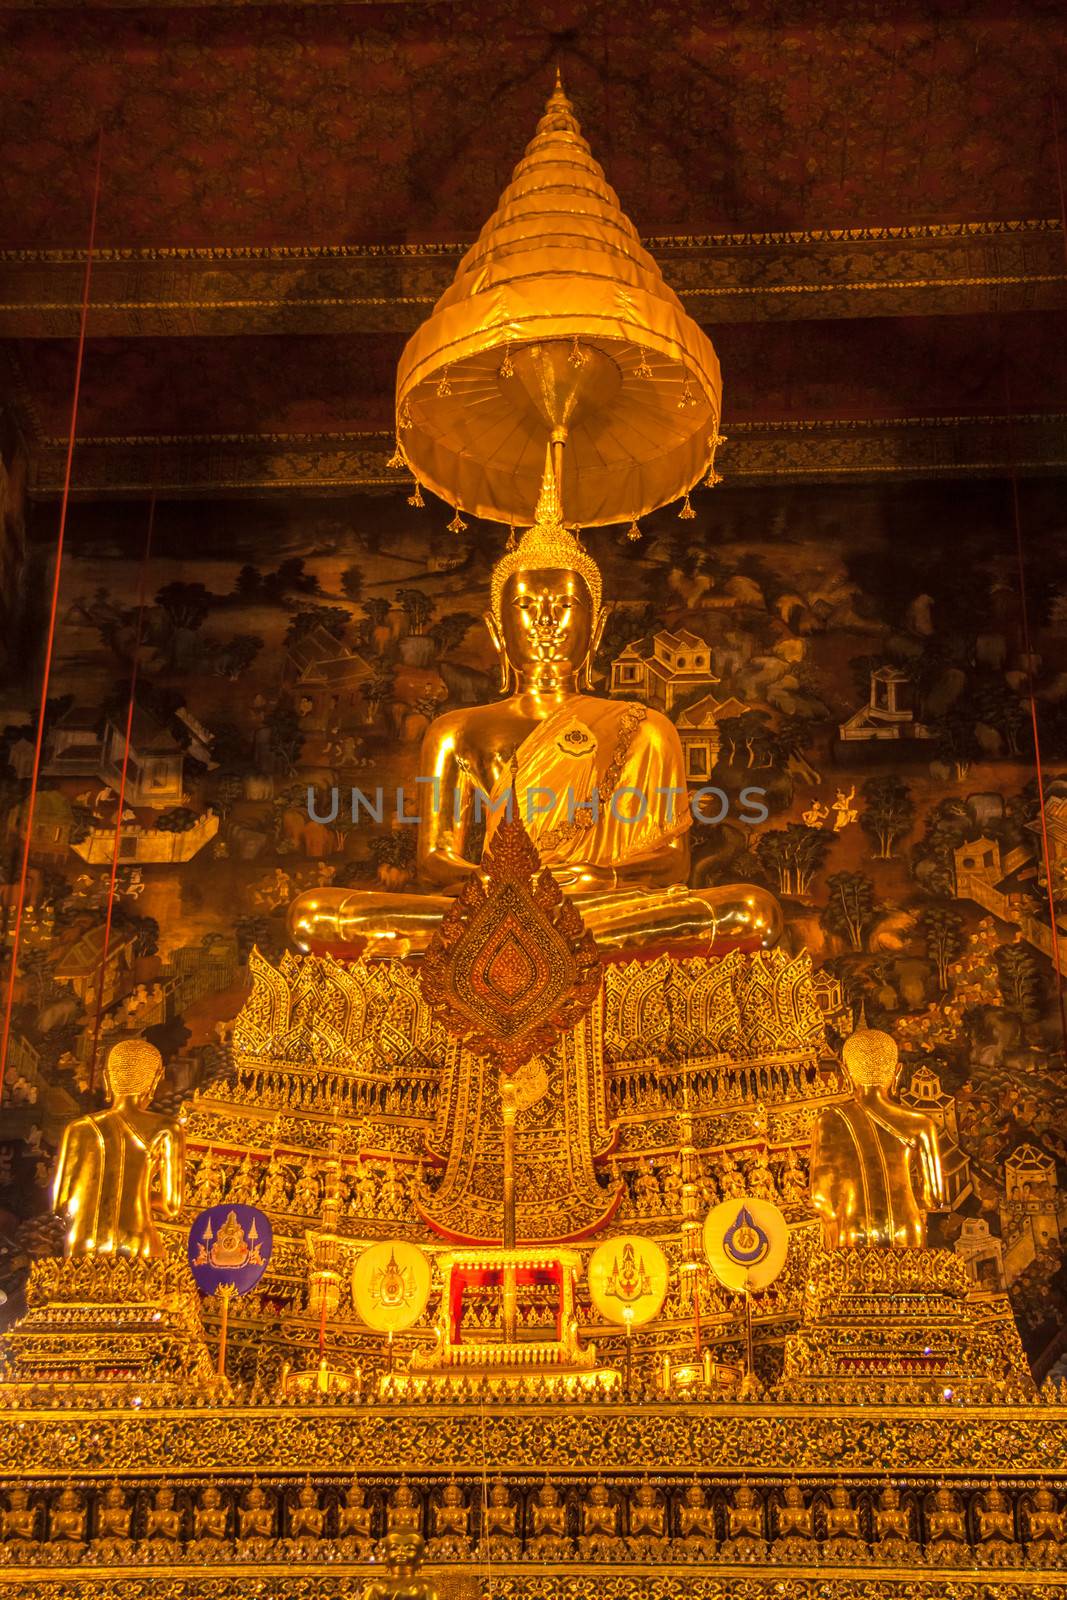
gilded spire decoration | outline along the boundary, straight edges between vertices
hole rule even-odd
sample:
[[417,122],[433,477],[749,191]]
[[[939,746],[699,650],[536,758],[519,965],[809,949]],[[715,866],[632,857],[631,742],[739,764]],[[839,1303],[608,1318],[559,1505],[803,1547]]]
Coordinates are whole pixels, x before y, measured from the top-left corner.
[[423,485],[466,514],[529,525],[535,519],[546,443],[556,441],[558,485],[567,520],[582,526],[628,521],[687,494],[708,472],[720,416],[721,378],[714,348],[662,277],[589,149],[557,71],[556,83],[533,137],[481,235],[461,261],[454,281],[403,351],[397,377],[397,425],[407,463]]

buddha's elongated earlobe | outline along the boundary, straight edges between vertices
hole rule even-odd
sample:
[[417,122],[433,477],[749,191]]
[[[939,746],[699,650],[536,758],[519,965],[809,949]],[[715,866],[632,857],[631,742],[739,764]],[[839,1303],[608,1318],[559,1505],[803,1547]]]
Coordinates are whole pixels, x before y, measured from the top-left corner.
[[490,611],[483,614],[483,620],[488,631],[493,648],[497,655],[500,678],[499,686],[502,693],[507,693],[511,685],[512,671],[508,659],[501,630],[494,614]]
[[586,658],[579,675],[579,687],[592,691],[594,687],[593,676],[593,663],[600,646],[607,618],[607,608],[601,607],[596,616],[592,631],[589,649]]

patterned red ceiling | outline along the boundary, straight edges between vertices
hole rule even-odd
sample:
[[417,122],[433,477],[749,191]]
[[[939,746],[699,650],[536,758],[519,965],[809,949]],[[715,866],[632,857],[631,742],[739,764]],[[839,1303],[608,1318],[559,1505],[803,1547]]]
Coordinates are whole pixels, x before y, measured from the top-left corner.
[[[1067,313],[1023,314],[1007,317],[876,318],[843,322],[733,324],[713,331],[724,370],[724,418],[731,421],[837,420],[935,415],[1002,414],[1006,404],[1006,376],[1014,405],[1023,410],[1067,411]],[[391,429],[393,383],[401,336],[377,335],[101,340],[88,344],[82,387],[80,426],[83,435],[349,431]],[[43,435],[59,437],[67,427],[74,349],[68,341],[23,341],[16,350]]]
[[1050,90],[1067,62],[1060,0],[908,5],[831,0],[709,8],[705,0],[675,0],[655,6],[569,0],[366,6],[8,10],[0,27],[1,246],[56,247],[83,243],[95,130],[107,126],[99,239],[109,246],[304,243],[455,237],[478,230],[532,131],[559,58],[590,140],[638,227],[645,233],[791,228],[1056,215],[1058,209],[1050,109]]

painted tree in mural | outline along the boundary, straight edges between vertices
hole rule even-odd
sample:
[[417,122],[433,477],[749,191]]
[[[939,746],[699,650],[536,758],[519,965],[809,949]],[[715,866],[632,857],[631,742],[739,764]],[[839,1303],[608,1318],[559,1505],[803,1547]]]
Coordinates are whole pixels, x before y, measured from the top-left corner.
[[424,591],[412,588],[399,588],[396,592],[396,599],[407,619],[410,632],[415,635],[421,635],[426,632],[435,608],[432,599]]
[[951,770],[957,781],[963,781],[974,762],[982,753],[975,729],[976,719],[973,709],[964,704],[957,703],[936,727],[936,756]]
[[720,750],[729,764],[734,764],[743,755],[745,768],[768,765],[772,757],[767,716],[763,711],[747,711],[737,716],[725,718],[717,725],[720,742]]
[[995,953],[999,989],[1006,1008],[1015,1012],[1025,1024],[1036,1021],[1043,1015],[1045,995],[1042,977],[1033,954],[1028,946],[1021,942],[1000,946]]
[[345,597],[354,602],[358,602],[362,596],[364,581],[363,569],[356,565],[350,565],[341,572],[341,587]]
[[963,915],[952,907],[933,904],[923,908],[918,921],[919,931],[926,943],[928,957],[937,970],[939,987],[943,992],[948,986],[948,967],[961,953],[963,946]]
[[865,935],[876,913],[874,886],[870,878],[863,874],[850,871],[841,871],[831,875],[827,880],[829,900],[821,915],[823,926],[833,935],[847,940],[854,951],[863,950]]
[[1021,755],[1024,745],[1030,745],[1029,735],[1031,723],[1029,713],[1023,702],[1004,678],[994,678],[978,687],[975,697],[975,705],[982,722],[992,728],[1002,737],[1008,753],[1013,756]]
[[782,829],[766,830],[755,844],[755,853],[765,873],[772,879],[776,877],[778,892],[784,895],[801,896],[808,892],[812,878],[824,862],[832,842],[832,835],[825,831],[794,823]]
[[861,826],[878,844],[878,859],[887,860],[894,856],[896,843],[909,831],[915,821],[916,809],[909,787],[898,778],[891,776],[869,778],[863,786],[864,811],[861,817]]

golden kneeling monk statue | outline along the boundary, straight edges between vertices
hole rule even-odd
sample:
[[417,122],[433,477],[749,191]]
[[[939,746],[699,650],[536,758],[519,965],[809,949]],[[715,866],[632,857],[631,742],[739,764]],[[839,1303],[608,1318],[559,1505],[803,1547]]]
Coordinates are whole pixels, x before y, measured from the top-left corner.
[[823,1220],[823,1241],[826,1249],[860,1245],[920,1247],[925,1243],[926,1211],[942,1208],[945,1199],[937,1123],[927,1115],[901,1107],[887,1097],[898,1075],[898,1049],[891,1035],[861,1027],[846,1040],[841,1056],[854,1086],[853,1100],[824,1109],[814,1127],[811,1160],[811,1203]]
[[503,700],[446,713],[433,721],[424,738],[420,771],[418,873],[423,882],[444,892],[428,894],[322,888],[299,894],[289,909],[289,933],[306,952],[380,956],[423,952],[453,897],[481,866],[473,857],[478,838],[488,849],[514,798],[542,860],[573,899],[600,944],[607,949],[655,945],[690,954],[768,947],[781,932],[781,908],[768,890],[741,884],[691,891],[687,886],[691,816],[679,733],[666,717],[637,703],[596,696],[588,691],[588,672],[604,623],[601,570],[562,520],[552,463],[548,463],[534,527],[495,565],[487,625],[501,661]]
[[152,1214],[155,1203],[169,1219],[177,1215],[181,1207],[184,1166],[184,1134],[176,1120],[147,1110],[163,1071],[163,1060],[157,1048],[144,1040],[130,1039],[116,1044],[109,1053],[103,1079],[111,1102],[108,1110],[74,1120],[63,1133],[53,1185],[53,1209],[67,1221],[66,1255],[105,1253],[152,1258],[165,1254]]

